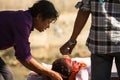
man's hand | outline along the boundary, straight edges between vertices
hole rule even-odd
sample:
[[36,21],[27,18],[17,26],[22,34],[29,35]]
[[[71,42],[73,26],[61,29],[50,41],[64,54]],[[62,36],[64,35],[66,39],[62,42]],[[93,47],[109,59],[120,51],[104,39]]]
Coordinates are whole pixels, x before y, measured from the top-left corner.
[[53,73],[51,77],[50,75],[51,80],[63,80],[61,75],[57,72],[53,71]]
[[63,55],[67,55],[71,54],[71,53],[77,42],[78,41],[72,41],[70,40],[66,42],[60,49],[61,54]]

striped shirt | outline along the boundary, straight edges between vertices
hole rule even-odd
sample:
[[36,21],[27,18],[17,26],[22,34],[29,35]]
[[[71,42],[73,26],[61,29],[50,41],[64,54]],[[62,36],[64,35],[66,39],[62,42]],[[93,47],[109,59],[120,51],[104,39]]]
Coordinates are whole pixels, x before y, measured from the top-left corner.
[[120,52],[120,0],[103,0],[101,4],[99,0],[82,0],[80,3],[79,8],[90,11],[92,16],[91,26],[90,31],[86,44],[91,52],[91,53],[96,54],[100,54],[115,53]]

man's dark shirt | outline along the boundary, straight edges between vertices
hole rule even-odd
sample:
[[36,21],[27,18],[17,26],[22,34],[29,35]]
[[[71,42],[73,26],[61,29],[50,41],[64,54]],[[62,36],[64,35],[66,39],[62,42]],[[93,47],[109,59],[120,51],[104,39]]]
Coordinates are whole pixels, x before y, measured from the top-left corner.
[[15,54],[16,58],[22,61],[26,61],[30,59],[32,57],[30,51],[30,49],[29,36],[32,30],[33,30],[32,17],[29,10],[25,11],[1,11],[0,14],[0,50],[3,50],[13,46],[15,50]]

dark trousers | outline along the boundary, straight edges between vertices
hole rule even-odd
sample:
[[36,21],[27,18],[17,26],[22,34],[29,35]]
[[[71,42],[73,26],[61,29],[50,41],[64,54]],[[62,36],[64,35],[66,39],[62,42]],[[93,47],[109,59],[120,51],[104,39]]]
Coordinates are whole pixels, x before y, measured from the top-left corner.
[[120,53],[113,53],[109,54],[92,54],[91,57],[91,80],[111,80],[111,72],[113,60],[115,57],[115,61],[116,65],[119,78],[119,80],[120,80]]
[[14,80],[12,71],[9,69],[9,68],[2,59],[1,57],[0,59],[0,80]]

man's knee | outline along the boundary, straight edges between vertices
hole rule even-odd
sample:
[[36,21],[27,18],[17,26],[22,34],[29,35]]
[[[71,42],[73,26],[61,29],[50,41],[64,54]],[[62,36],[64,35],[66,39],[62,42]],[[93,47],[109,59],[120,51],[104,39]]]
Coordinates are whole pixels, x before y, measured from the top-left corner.
[[4,67],[3,71],[4,71],[2,74],[5,80],[14,80],[13,73],[9,67],[5,66]]

